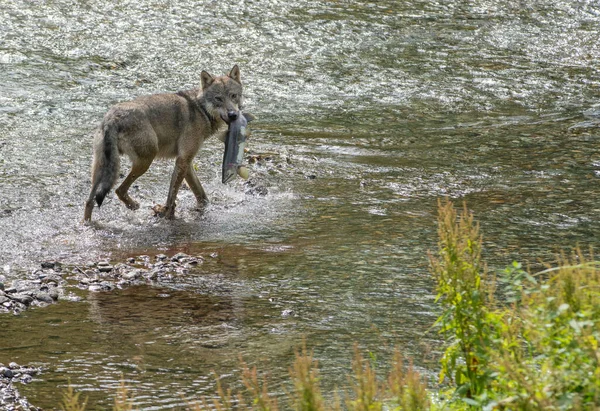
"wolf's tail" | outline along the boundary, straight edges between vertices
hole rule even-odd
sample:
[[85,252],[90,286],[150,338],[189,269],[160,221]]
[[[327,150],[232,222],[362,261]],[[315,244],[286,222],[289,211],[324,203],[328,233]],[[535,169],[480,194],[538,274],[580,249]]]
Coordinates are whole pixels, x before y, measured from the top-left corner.
[[101,130],[94,140],[94,158],[92,168],[92,186],[89,197],[86,203],[85,208],[84,221],[90,221],[92,212],[94,205],[94,200],[100,206],[108,193],[115,183],[118,177],[120,162],[117,139],[118,139],[118,132],[117,125],[112,122],[103,123]]
[[117,181],[120,163],[117,142],[118,135],[117,126],[113,123],[103,124],[102,131],[103,135],[102,142],[96,148],[94,163],[94,172],[95,200],[99,207],[108,193]]

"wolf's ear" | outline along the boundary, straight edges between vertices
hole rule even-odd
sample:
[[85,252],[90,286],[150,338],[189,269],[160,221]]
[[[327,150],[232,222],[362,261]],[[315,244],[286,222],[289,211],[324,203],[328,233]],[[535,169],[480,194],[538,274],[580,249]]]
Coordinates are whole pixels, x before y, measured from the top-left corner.
[[228,76],[237,82],[241,84],[241,77],[240,70],[237,64],[232,68]]
[[202,89],[205,89],[211,85],[214,81],[214,77],[212,76],[207,72],[206,71],[202,71],[201,74],[201,79]]

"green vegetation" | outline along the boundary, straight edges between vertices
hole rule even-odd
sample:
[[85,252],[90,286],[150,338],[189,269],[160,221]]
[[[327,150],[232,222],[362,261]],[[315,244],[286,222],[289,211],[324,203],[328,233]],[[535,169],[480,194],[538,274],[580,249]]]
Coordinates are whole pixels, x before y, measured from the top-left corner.
[[[445,407],[449,409],[473,408],[477,409],[554,410],[596,410],[600,408],[600,351],[597,344],[600,339],[600,276],[599,263],[587,260],[579,250],[569,259],[562,257],[557,267],[548,269],[534,275],[528,274],[516,263],[499,274],[498,278],[488,275],[481,261],[481,238],[472,216],[465,208],[458,219],[451,203],[439,206],[439,255],[431,257],[432,269],[437,281],[437,298],[444,310],[438,321],[448,345],[441,362],[440,380],[446,378],[450,383],[452,395]],[[496,283],[501,285],[496,293]]]
[[[395,410],[400,411],[443,410],[600,410],[600,263],[587,259],[578,250],[569,258],[562,256],[557,265],[531,276],[516,262],[497,275],[490,274],[481,258],[482,241],[478,226],[465,206],[459,216],[451,203],[439,204],[439,251],[430,255],[431,271],[436,281],[437,302],[443,310],[435,325],[447,344],[442,358],[438,390],[428,389],[425,380],[399,352],[395,352],[387,379],[378,377],[374,364],[365,359],[356,345],[348,389],[340,394],[325,396],[321,392],[318,364],[306,347],[296,354],[295,361],[290,369],[291,387],[285,398],[275,398],[269,391],[266,377],[242,361],[241,379],[245,389],[237,393],[223,389],[217,377],[217,397],[189,405],[190,410],[250,410],[273,411],[280,409],[310,411],[347,409],[353,411]],[[64,394],[62,410],[68,411],[85,409],[70,386]],[[115,401],[114,410],[133,410],[126,387],[122,384]],[[334,397],[329,403],[325,398]]]
[[87,403],[87,399],[80,401],[80,393],[76,393],[71,385],[69,380],[69,384],[63,395],[62,404],[61,402],[60,407],[61,411],[84,411],[86,407]]
[[469,403],[473,403],[472,399],[484,393],[491,375],[490,360],[487,350],[493,342],[491,340],[496,319],[490,307],[493,302],[494,287],[481,260],[481,239],[478,225],[474,224],[472,215],[467,212],[466,205],[458,221],[455,209],[450,202],[443,206],[439,205],[438,229],[439,243],[439,256],[430,255],[431,269],[437,283],[437,301],[443,309],[442,314],[435,323],[441,327],[441,332],[449,343],[441,360],[440,383],[447,377],[452,384],[456,386],[456,395]]

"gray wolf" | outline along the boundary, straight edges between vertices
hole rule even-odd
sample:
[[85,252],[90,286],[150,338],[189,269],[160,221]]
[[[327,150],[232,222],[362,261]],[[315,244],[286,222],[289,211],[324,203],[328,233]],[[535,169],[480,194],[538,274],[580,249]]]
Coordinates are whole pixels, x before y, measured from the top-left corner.
[[176,195],[184,179],[194,194],[200,207],[207,203],[207,196],[193,169],[192,162],[205,139],[217,133],[223,134],[219,137],[224,141],[227,130],[221,131],[226,125],[238,118],[242,103],[242,86],[239,68],[236,64],[226,76],[214,77],[205,71],[201,72],[201,87],[175,93],[166,93],[140,97],[131,101],[116,104],[106,114],[94,138],[91,191],[85,205],[84,222],[90,222],[95,201],[99,207],[108,193],[115,184],[119,175],[120,155],[127,155],[132,163],[131,171],[115,191],[119,199],[131,210],[139,209],[139,204],[129,196],[128,191],[135,180],[145,173],[155,158],[175,158],[175,167],[171,177],[166,205],[153,207],[157,215],[170,219],[174,217]]

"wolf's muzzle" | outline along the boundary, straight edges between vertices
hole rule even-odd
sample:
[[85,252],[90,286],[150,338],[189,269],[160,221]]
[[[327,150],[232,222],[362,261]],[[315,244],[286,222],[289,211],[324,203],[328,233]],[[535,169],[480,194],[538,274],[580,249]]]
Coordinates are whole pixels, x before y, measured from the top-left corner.
[[238,116],[239,115],[237,111],[231,110],[230,109],[227,113],[228,118],[229,122],[231,122],[237,120]]

